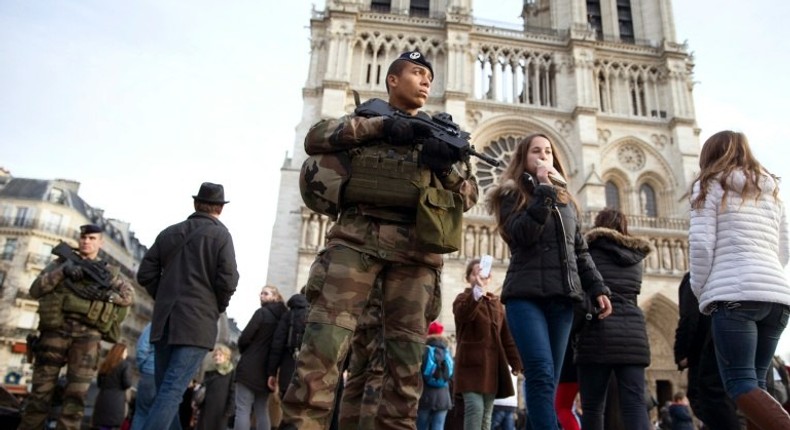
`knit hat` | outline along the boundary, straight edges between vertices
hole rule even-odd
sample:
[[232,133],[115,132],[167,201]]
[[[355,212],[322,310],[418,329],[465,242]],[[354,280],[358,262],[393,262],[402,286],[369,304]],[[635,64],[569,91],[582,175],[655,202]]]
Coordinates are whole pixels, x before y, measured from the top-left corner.
[[443,326],[439,321],[435,321],[429,324],[428,333],[430,335],[441,335],[443,332],[444,327]]

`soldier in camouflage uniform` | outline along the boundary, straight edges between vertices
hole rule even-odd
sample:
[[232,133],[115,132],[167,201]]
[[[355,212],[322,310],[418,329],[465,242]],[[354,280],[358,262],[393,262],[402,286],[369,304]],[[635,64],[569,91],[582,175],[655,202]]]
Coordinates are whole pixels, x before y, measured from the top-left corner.
[[40,337],[34,347],[35,357],[31,392],[26,401],[19,430],[39,430],[43,428],[51,407],[61,368],[67,365],[66,382],[61,410],[56,429],[80,429],[88,389],[97,371],[100,341],[117,335],[118,328],[134,298],[134,288],[119,276],[117,268],[97,259],[103,240],[101,227],[91,224],[80,226],[79,256],[89,264],[91,272],[107,278],[109,285],[101,286],[88,274],[82,264],[68,259],[59,258],[44,269],[31,286],[30,295],[39,300],[39,325]]
[[[382,204],[350,203],[346,186],[338,220],[328,233],[326,248],[320,251],[311,267],[305,293],[311,305],[307,325],[294,376],[282,403],[284,414],[284,429],[328,429],[333,407],[335,389],[339,379],[338,368],[349,349],[352,336],[377,278],[381,279],[385,370],[382,382],[381,397],[374,425],[376,429],[413,429],[422,385],[420,370],[428,321],[437,318],[440,305],[440,276],[443,260],[441,255],[423,250],[417,244],[415,222],[417,203],[410,207]],[[414,139],[423,131],[406,118],[350,115],[336,120],[324,120],[312,127],[304,140],[307,154],[373,150],[386,154],[399,154],[408,164],[408,155],[415,151]],[[409,115],[427,115],[419,110],[426,102],[433,77],[432,67],[419,52],[407,52],[394,61],[387,72],[386,81],[390,105]],[[478,188],[475,178],[462,176],[455,170],[452,152],[443,143],[428,140],[419,149],[419,173],[429,181],[461,196],[463,211],[471,208],[477,201]]]

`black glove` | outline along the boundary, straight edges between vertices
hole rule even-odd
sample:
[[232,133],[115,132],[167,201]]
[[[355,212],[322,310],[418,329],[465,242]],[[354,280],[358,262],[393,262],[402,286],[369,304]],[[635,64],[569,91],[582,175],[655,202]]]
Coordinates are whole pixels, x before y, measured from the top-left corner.
[[454,163],[458,161],[456,154],[450,146],[442,142],[436,140],[428,139],[423,142],[422,149],[420,155],[420,162],[428,167],[433,171],[438,172],[445,172],[449,170]]
[[108,301],[111,293],[111,291],[109,288],[105,288],[95,283],[91,283],[82,287],[79,295],[84,298],[91,300]]
[[81,281],[84,277],[84,273],[82,268],[78,265],[69,260],[63,267],[63,272],[65,276],[74,281]]
[[385,117],[383,124],[383,135],[388,139],[391,144],[398,146],[412,144],[416,138],[425,137],[430,134],[430,129],[427,125],[421,124],[416,120],[410,120],[406,118],[395,116],[397,117]]

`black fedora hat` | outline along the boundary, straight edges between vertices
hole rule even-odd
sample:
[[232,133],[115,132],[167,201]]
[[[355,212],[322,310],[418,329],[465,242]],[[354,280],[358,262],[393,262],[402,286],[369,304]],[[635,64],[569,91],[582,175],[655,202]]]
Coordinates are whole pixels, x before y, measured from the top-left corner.
[[194,200],[212,204],[226,204],[230,202],[224,200],[224,187],[220,184],[216,184],[208,182],[205,182],[201,184],[198,194],[192,196]]

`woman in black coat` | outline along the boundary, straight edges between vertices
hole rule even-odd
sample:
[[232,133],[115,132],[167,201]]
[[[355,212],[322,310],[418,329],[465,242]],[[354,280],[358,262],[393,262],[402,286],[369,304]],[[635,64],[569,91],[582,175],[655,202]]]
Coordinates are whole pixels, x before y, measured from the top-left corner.
[[231,351],[226,345],[216,345],[213,352],[213,363],[205,373],[202,384],[205,388],[205,394],[200,405],[197,405],[198,411],[197,430],[227,430],[229,418],[233,415],[235,406],[234,397],[234,368],[231,358]]
[[644,398],[645,388],[645,369],[650,363],[650,353],[644,316],[637,304],[637,297],[641,292],[643,261],[650,251],[649,245],[645,240],[628,235],[626,217],[617,210],[603,209],[596,218],[595,227],[585,235],[590,254],[605,283],[611,291],[611,300],[614,311],[611,316],[603,320],[593,318],[582,327],[576,338],[575,351],[583,410],[582,427],[586,430],[604,430],[604,409],[608,382],[612,373],[616,375],[621,413],[626,428],[634,430],[646,430],[651,429]]
[[255,313],[240,335],[238,343],[241,354],[236,373],[236,407],[234,429],[251,430],[250,418],[251,412],[255,413],[257,430],[270,430],[271,426],[268,410],[268,396],[272,392],[267,383],[269,357],[276,328],[282,316],[287,310],[279,290],[273,286],[266,286],[261,289],[260,298],[261,306]]
[[119,342],[111,348],[99,369],[97,380],[99,391],[94,404],[94,412],[92,418],[93,427],[99,429],[119,429],[126,417],[127,407],[126,390],[132,386],[132,368],[129,362],[125,360],[127,356],[127,348],[125,344]]

